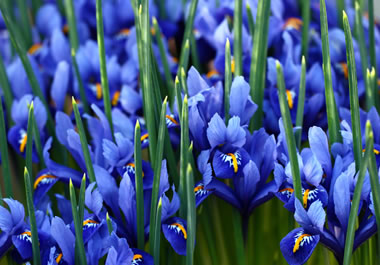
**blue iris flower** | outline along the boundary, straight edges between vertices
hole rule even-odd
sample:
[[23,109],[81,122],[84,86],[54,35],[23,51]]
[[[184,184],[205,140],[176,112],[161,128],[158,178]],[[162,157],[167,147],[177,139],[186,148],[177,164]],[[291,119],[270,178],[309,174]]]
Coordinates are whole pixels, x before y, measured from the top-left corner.
[[[12,107],[12,111],[11,115],[13,120],[15,124],[8,132],[8,140],[14,150],[20,155],[25,156],[27,137],[28,115],[29,111],[29,107],[33,100],[34,108],[34,115],[35,119],[41,138],[41,142],[44,142],[45,136],[44,129],[47,119],[47,114],[45,108],[43,104],[38,97],[33,98],[33,96],[29,94],[24,96],[19,100],[14,100]],[[38,156],[34,145],[33,144],[32,158],[34,162],[38,162]]]

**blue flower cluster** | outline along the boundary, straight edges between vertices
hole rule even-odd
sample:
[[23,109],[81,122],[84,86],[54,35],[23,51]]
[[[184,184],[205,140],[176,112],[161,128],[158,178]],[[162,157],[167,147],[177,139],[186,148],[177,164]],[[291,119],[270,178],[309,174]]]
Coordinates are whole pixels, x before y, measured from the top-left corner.
[[[131,1],[117,0],[103,1],[104,35],[112,121],[110,125],[105,112],[97,36],[95,0],[73,0],[79,41],[74,63],[70,44],[68,20],[60,6],[53,1],[45,0],[37,11],[31,28],[32,42],[26,53],[48,106],[33,91],[22,61],[14,52],[5,23],[0,15],[0,52],[13,98],[11,109],[3,116],[7,119],[7,139],[14,157],[26,157],[29,106],[33,103],[35,122],[34,135],[43,146],[40,154],[35,140],[32,149],[35,177],[32,187],[42,264],[75,264],[76,243],[74,221],[67,188],[70,181],[79,189],[84,173],[89,176],[71,102],[71,96],[78,102],[80,113],[86,125],[89,151],[97,182],[86,181],[83,240],[88,264],[153,264],[153,257],[142,249],[138,249],[134,135],[136,121],[141,124],[142,172],[143,176],[144,238],[149,238],[151,204],[154,179],[160,177],[158,196],[162,204],[161,232],[178,255],[187,255],[187,221],[179,216],[181,201],[165,158],[159,176],[154,171],[148,153],[150,143],[144,110],[140,76],[138,44],[134,13]],[[304,120],[302,128],[302,147],[297,150],[302,189],[302,202],[295,197],[289,152],[278,97],[276,60],[283,65],[287,100],[292,122],[296,124],[301,67],[303,21],[297,0],[272,0],[269,24],[267,58],[262,128],[251,132],[248,125],[259,107],[251,96],[251,88],[248,82],[252,60],[253,32],[249,27],[249,14],[256,18],[259,0],[244,0],[242,20],[242,76],[235,76],[228,95],[224,86],[225,73],[226,39],[234,46],[233,18],[235,5],[233,0],[199,0],[194,18],[192,64],[198,59],[201,68],[190,67],[186,74],[187,91],[180,94],[181,98],[188,97],[188,126],[193,148],[190,159],[196,173],[194,192],[196,208],[210,196],[215,196],[232,205],[246,221],[256,208],[269,200],[279,198],[300,226],[287,234],[278,245],[288,264],[305,264],[319,242],[327,247],[341,264],[343,260],[351,204],[358,177],[354,156],[345,37],[338,23],[335,1],[327,2],[332,79],[336,103],[339,111],[341,143],[332,143],[327,134],[327,121],[322,53],[319,0],[311,0]],[[180,47],[190,5],[177,0],[157,1],[150,0],[149,5],[150,19],[158,21],[161,32],[162,47],[155,41],[156,31],[152,26],[152,56],[164,82],[166,78],[162,53],[166,55],[170,75],[174,77],[178,71]],[[15,199],[5,198],[0,209],[0,257],[10,255],[15,262],[24,263],[32,260],[32,242],[31,225],[22,204]],[[378,231],[369,176],[367,172],[360,199],[359,221],[355,234],[354,251]],[[167,107],[166,124],[173,151],[179,154],[181,134],[181,111],[175,104]],[[376,161],[380,167],[380,116],[374,106],[369,112],[361,111],[361,131],[365,132],[365,123],[368,119],[373,126]],[[362,73],[359,44],[354,40],[359,100],[364,107],[366,78]],[[375,47],[380,54],[380,24],[375,24]],[[353,27],[356,11],[347,3],[348,18]],[[369,36],[369,21],[363,16],[364,35]],[[84,88],[89,110],[85,111],[80,86]],[[55,120],[53,133],[47,126],[49,115]],[[231,54],[231,72],[235,72],[235,58]],[[112,234],[107,225],[107,218],[111,220]],[[79,70],[80,81],[75,72],[75,62]],[[380,59],[378,55],[376,68],[380,70]],[[227,118],[224,104],[229,104]],[[364,135],[362,149],[366,148]]]

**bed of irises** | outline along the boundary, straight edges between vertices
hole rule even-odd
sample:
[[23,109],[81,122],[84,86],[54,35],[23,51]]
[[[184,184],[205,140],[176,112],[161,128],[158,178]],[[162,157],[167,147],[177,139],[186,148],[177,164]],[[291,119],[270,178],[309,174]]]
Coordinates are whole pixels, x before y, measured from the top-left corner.
[[0,0],[0,82],[1,92],[0,117],[1,186],[0,217],[0,264],[126,264],[184,264],[237,265],[254,264],[380,264],[380,186],[379,179],[380,153],[380,24],[374,19],[374,0],[166,0]]

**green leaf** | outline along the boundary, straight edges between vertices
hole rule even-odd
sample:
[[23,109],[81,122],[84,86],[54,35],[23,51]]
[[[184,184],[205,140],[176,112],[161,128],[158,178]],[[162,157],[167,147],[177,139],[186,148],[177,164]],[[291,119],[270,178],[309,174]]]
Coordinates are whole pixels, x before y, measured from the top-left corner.
[[180,83],[183,90],[185,94],[188,94],[188,89],[187,84],[186,73],[184,69],[185,68],[181,68],[180,75]]
[[225,48],[225,76],[224,95],[224,99],[225,117],[225,121],[228,125],[229,115],[230,104],[229,100],[231,87],[232,81],[231,61],[231,53],[230,42],[228,38],[227,37]]
[[199,60],[197,44],[194,34],[194,32],[193,31],[191,35],[190,33],[190,41],[191,57],[193,66],[200,71],[201,71],[201,65]]
[[39,130],[36,120],[34,116],[34,112],[32,113],[33,117],[33,122],[32,127],[33,125],[34,140],[36,147],[36,148],[40,162],[41,169],[46,167],[43,155],[43,150],[42,146],[41,141]]
[[[374,210],[376,218],[377,227],[380,227],[380,185],[378,175],[378,171],[375,154],[374,153],[374,137],[371,124],[368,120],[366,123],[366,150],[369,150],[370,157],[368,163],[368,168],[369,170],[371,187],[373,199]],[[378,252],[376,253],[380,253],[380,244],[377,244],[378,248]],[[378,242],[380,242],[380,233],[376,233],[378,234]]]
[[11,114],[11,109],[13,101],[13,96],[9,81],[6,70],[4,65],[2,56],[0,54],[0,86],[3,93],[6,109],[7,116],[8,120],[8,125],[11,125],[12,121]]
[[333,90],[332,83],[331,64],[329,46],[328,27],[326,11],[325,0],[320,0],[320,10],[321,32],[322,45],[323,61],[323,67],[325,88],[326,108],[327,117],[328,123],[329,139],[331,144],[342,141],[340,133],[339,115],[338,114],[335,98]]
[[[186,56],[186,53],[188,49],[186,49],[186,44],[188,47],[188,41],[190,38],[191,33],[192,35],[193,26],[195,15],[195,13],[197,9],[198,0],[191,0],[191,2],[189,10],[189,14],[185,22],[185,29],[182,43],[181,48],[181,52],[179,61],[178,70],[179,72],[179,69],[183,68],[187,70],[188,64],[188,53]],[[176,74],[179,75],[179,73]]]
[[71,53],[72,63],[74,68],[75,76],[77,80],[79,87],[80,100],[81,100],[85,114],[90,112],[90,110],[85,92],[85,91],[82,79],[80,73],[76,58],[76,53],[74,49],[71,49]]
[[30,17],[28,13],[28,10],[27,1],[23,0],[17,0],[17,3],[18,11],[20,14],[19,19],[20,17],[20,23],[23,39],[26,45],[26,47],[30,48],[33,45],[32,32]]
[[64,3],[65,11],[67,19],[69,31],[69,36],[70,42],[72,49],[74,49],[75,53],[77,51],[79,47],[79,43],[78,36],[76,20],[74,8],[73,0],[65,0]]
[[196,231],[196,210],[195,205],[194,182],[194,178],[192,169],[190,164],[187,165],[186,180],[186,187],[187,219],[187,232],[186,247],[187,251],[186,258],[186,265],[193,265],[194,261],[194,251]]
[[136,215],[137,227],[137,243],[139,249],[144,249],[144,207],[143,184],[142,162],[141,153],[141,131],[138,119],[135,126],[134,143],[134,154],[135,174],[135,178],[136,200],[136,209],[137,217]]
[[262,127],[263,109],[265,82],[266,71],[267,51],[268,34],[271,0],[259,0],[258,4],[256,21],[255,32],[253,39],[252,58],[250,72],[250,77],[249,81],[251,89],[251,94],[253,101],[259,106],[253,118],[250,123],[250,131],[256,130]]
[[367,172],[367,167],[369,158],[369,154],[372,150],[366,149],[365,156],[363,161],[361,164],[356,184],[353,198],[351,206],[348,225],[346,234],[346,238],[344,252],[344,258],[343,265],[350,265],[353,248],[355,233],[355,222],[357,218],[362,189],[366,172]]
[[105,112],[107,118],[112,132],[112,137],[114,137],[113,130],[113,126],[111,109],[111,105],[109,87],[107,72],[106,59],[105,53],[104,34],[103,22],[102,5],[102,0],[96,0],[96,16],[97,34],[97,38],[99,51],[100,67],[101,83],[103,95],[103,99]]
[[[369,54],[371,66],[374,67],[375,77],[377,77],[378,70],[377,67],[376,46],[375,37],[375,22],[374,9],[375,11],[374,5],[374,1],[372,0],[368,0],[368,10],[369,30]],[[378,88],[377,79],[375,84],[373,84],[373,88],[374,94],[377,100],[376,103],[379,104],[378,95],[377,90],[378,92]],[[380,105],[377,105],[378,110],[379,109]]]
[[32,158],[33,138],[33,128],[34,110],[34,106],[33,101],[32,101],[29,107],[28,120],[26,139],[25,158],[27,171],[32,173]]
[[84,213],[85,199],[86,181],[86,174],[83,174],[82,180],[80,188],[79,197],[78,205],[79,217],[79,222],[82,223],[83,223],[84,217]]
[[[368,67],[368,62],[367,58],[368,58],[366,45],[365,40],[363,27],[362,22],[362,11],[360,6],[358,2],[355,2],[355,32],[356,40],[358,41],[359,45],[360,56],[362,72],[363,77],[366,77],[366,71]],[[373,94],[373,90],[371,84],[367,84],[367,81],[365,85],[366,91],[366,109],[368,112],[371,108],[371,107],[375,105],[375,98]]]
[[293,128],[288,105],[285,92],[285,84],[282,67],[279,61],[276,61],[277,77],[278,93],[280,106],[286,137],[286,142],[290,159],[291,169],[293,179],[294,193],[296,198],[302,202],[302,189],[300,175],[296,146],[293,132]]
[[296,127],[301,127],[300,129],[296,131],[295,136],[297,147],[300,151],[302,136],[302,130],[303,124],[304,108],[305,98],[306,78],[306,63],[305,56],[302,57],[301,71],[300,88],[299,86],[298,103],[296,121]]
[[343,17],[342,15],[344,10],[346,10],[345,1],[346,0],[337,0],[336,2],[337,12],[338,24],[339,24],[342,29],[343,27]]
[[161,224],[162,204],[162,198],[160,197],[156,210],[156,215],[154,219],[155,221],[153,228],[154,226],[154,240],[152,246],[153,250],[154,264],[155,264],[159,265],[160,255],[160,240]]
[[156,18],[154,16],[152,19],[154,30],[154,35],[156,38],[157,43],[159,48],[160,56],[162,63],[164,71],[166,84],[168,90],[169,102],[170,107],[173,109],[174,103],[175,94],[174,87],[174,82],[173,82],[171,73],[165,48],[164,43],[162,39],[162,34]]
[[254,20],[253,17],[251,8],[248,1],[246,3],[246,9],[248,21],[250,35],[253,37],[254,36],[255,26]]
[[157,147],[157,153],[155,154],[154,173],[154,178],[153,182],[151,202],[150,217],[150,224],[151,224],[149,233],[150,243],[150,252],[153,256],[154,252],[154,244],[152,244],[155,240],[155,236],[157,232],[154,225],[156,222],[155,218],[157,213],[157,204],[160,180],[163,154],[165,138],[166,122],[166,114],[167,98],[165,98],[161,108],[159,131],[157,142],[158,146]]
[[241,76],[243,71],[242,70],[243,65],[242,64],[242,0],[235,0],[234,15],[233,19],[234,21],[233,23],[234,41],[233,45],[234,49],[234,76]]
[[92,164],[90,153],[89,151],[87,138],[85,133],[83,124],[80,115],[77,104],[74,98],[72,98],[72,102],[75,118],[78,131],[80,137],[81,145],[85,161],[88,176],[91,183],[96,181],[93,166],[93,162]]
[[240,211],[236,209],[233,209],[232,218],[232,222],[234,234],[235,252],[236,252],[237,260],[236,264],[240,265],[244,265],[246,264],[245,259],[245,254],[244,243],[242,225],[242,219]]
[[80,217],[79,216],[77,203],[74,186],[73,185],[71,179],[70,180],[69,187],[70,195],[70,199],[75,230],[75,236],[76,240],[75,249],[76,250],[75,254],[79,261],[81,265],[86,265],[87,263],[83,239],[83,225],[80,221]]
[[175,81],[175,87],[176,97],[177,107],[179,114],[179,118],[181,121],[181,111],[179,110],[182,110],[182,102],[181,87],[180,82],[178,76],[176,76]]
[[[179,196],[181,202],[186,202],[186,175],[187,165],[189,160],[188,155],[189,140],[188,107],[188,102],[187,95],[185,95],[182,108],[182,112],[181,116],[182,118],[180,122],[181,129],[180,142],[180,177]],[[185,203],[181,203],[180,208],[179,215],[182,218],[186,218],[187,208]]]
[[33,201],[33,193],[31,181],[31,178],[28,171],[27,167],[25,167],[24,172],[24,181],[26,194],[27,208],[28,212],[31,231],[32,244],[33,260],[33,264],[38,265],[42,264],[41,263],[41,262],[38,233],[35,214],[34,206]]
[[303,22],[302,31],[302,54],[307,60],[308,56],[309,36],[310,14],[310,0],[303,0],[302,3],[302,18]]
[[[13,197],[13,190],[11,181],[12,177],[11,176],[9,159],[8,152],[8,143],[6,133],[6,128],[4,118],[4,114],[2,102],[0,100],[0,150],[2,163],[1,164],[4,181],[5,187],[5,193],[7,198]],[[0,193],[0,200],[1,198],[1,191]]]
[[112,222],[109,216],[108,212],[107,211],[106,218],[108,231],[111,236],[113,229]]
[[352,128],[353,138],[354,156],[355,158],[356,170],[359,170],[361,162],[362,152],[362,144],[361,129],[359,107],[359,103],[357,82],[356,71],[355,56],[354,52],[350,26],[346,13],[343,10],[343,25],[345,34],[347,57],[347,63],[349,75],[348,74],[350,100],[351,114]]

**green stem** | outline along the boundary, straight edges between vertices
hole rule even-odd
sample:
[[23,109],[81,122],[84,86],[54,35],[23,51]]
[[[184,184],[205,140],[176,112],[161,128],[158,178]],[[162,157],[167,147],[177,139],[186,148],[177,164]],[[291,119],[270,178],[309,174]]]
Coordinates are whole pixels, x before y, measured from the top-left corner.
[[355,57],[352,38],[351,31],[349,23],[348,18],[345,12],[343,10],[343,25],[345,34],[347,57],[347,64],[349,72],[348,78],[349,80],[349,89],[350,99],[351,115],[352,127],[353,139],[354,153],[356,168],[357,172],[359,170],[361,161],[362,153],[362,146],[361,127],[360,122],[359,103],[357,81],[356,72]]
[[33,264],[38,265],[42,264],[41,263],[41,262],[38,233],[35,213],[33,201],[33,193],[31,181],[31,177],[30,176],[27,168],[25,166],[24,173],[24,179],[26,195],[27,205],[28,212],[31,230],[32,245],[33,259]]
[[186,190],[187,214],[187,234],[186,247],[187,251],[186,258],[186,265],[193,265],[194,253],[195,240],[196,230],[196,213],[195,204],[194,183],[194,179],[192,169],[190,164],[188,164],[186,173],[187,177],[186,186],[187,192]]
[[4,114],[2,102],[0,100],[0,146],[1,158],[2,162],[1,164],[5,187],[5,193],[7,198],[13,197],[13,192],[11,180],[10,164],[9,161],[7,139],[6,132],[6,128],[4,118]]
[[341,142],[342,140],[340,133],[339,117],[334,94],[332,84],[331,64],[329,46],[328,27],[326,11],[325,0],[320,0],[320,5],[321,35],[322,42],[323,64],[324,79],[325,87],[326,109],[328,123],[328,127],[330,143]]
[[[182,113],[181,117],[182,117],[180,124],[181,128],[180,145],[180,182],[179,191],[180,201],[185,202],[186,200],[186,177],[187,165],[189,160],[188,155],[189,140],[188,109],[188,102],[187,95],[185,95],[182,108]],[[179,213],[181,218],[185,218],[187,211],[187,207],[185,203],[180,204],[180,209]]]
[[103,21],[102,6],[102,0],[96,0],[96,10],[97,38],[99,51],[100,63],[101,84],[102,86],[103,98],[105,113],[109,123],[111,129],[112,137],[114,137],[113,130],[113,124],[112,119],[111,106],[109,86],[107,72],[106,58],[105,54],[104,33]]
[[252,59],[251,64],[250,73],[250,77],[249,81],[251,89],[251,94],[253,101],[259,106],[253,118],[250,123],[250,131],[256,130],[262,127],[263,111],[263,106],[265,83],[266,70],[267,52],[268,33],[270,12],[271,0],[259,0],[258,4],[256,21],[255,32],[253,39]]
[[242,74],[242,0],[235,0],[234,16],[233,20],[235,21],[233,23],[234,39],[233,45],[234,49],[234,55],[233,53],[235,63],[234,76],[241,76]]
[[81,145],[85,161],[87,172],[90,182],[96,182],[95,175],[88,146],[88,143],[84,128],[77,104],[74,98],[72,98],[72,102],[76,123],[80,138]]
[[254,35],[255,29],[255,25],[253,17],[251,8],[248,1],[246,3],[246,10],[248,19],[249,31],[251,36],[253,37]]
[[143,184],[141,149],[141,131],[138,119],[136,122],[134,140],[134,152],[135,174],[135,181],[136,197],[137,229],[137,243],[139,249],[144,249],[144,207]]
[[75,76],[77,80],[79,87],[80,99],[82,103],[85,114],[90,112],[90,110],[85,92],[85,91],[82,79],[80,75],[80,73],[76,58],[76,53],[74,49],[71,50],[72,59],[72,63],[74,68]]
[[230,93],[232,81],[231,61],[231,53],[230,42],[228,38],[227,37],[225,48],[225,76],[224,95],[224,102],[225,114],[225,118],[226,126],[228,123],[229,117],[230,101],[229,103],[230,97]]
[[309,36],[310,13],[310,0],[303,0],[302,3],[302,17],[303,21],[302,34],[302,54],[306,59],[307,61],[308,56]]
[[300,127],[300,129],[296,131],[295,136],[297,147],[299,151],[301,147],[302,133],[303,122],[304,110],[305,97],[306,79],[306,63],[305,56],[302,56],[301,75],[299,91],[298,96],[298,103],[296,121],[296,127]]
[[296,146],[293,132],[293,128],[290,116],[289,108],[287,102],[285,91],[285,83],[281,64],[277,60],[276,64],[277,74],[277,82],[279,93],[279,99],[281,112],[286,136],[286,142],[289,155],[293,180],[294,192],[296,198],[302,202],[302,189],[300,175],[298,160]]
[[159,265],[160,257],[160,240],[161,224],[162,204],[162,198],[160,198],[156,209],[156,215],[154,219],[155,221],[153,228],[154,226],[154,231],[155,235],[154,236],[154,240],[152,243],[153,251],[154,263],[155,265]]
[[69,33],[70,42],[72,49],[74,49],[75,53],[78,50],[79,44],[77,28],[75,13],[74,7],[73,0],[65,0],[64,3],[67,20],[68,21]]

